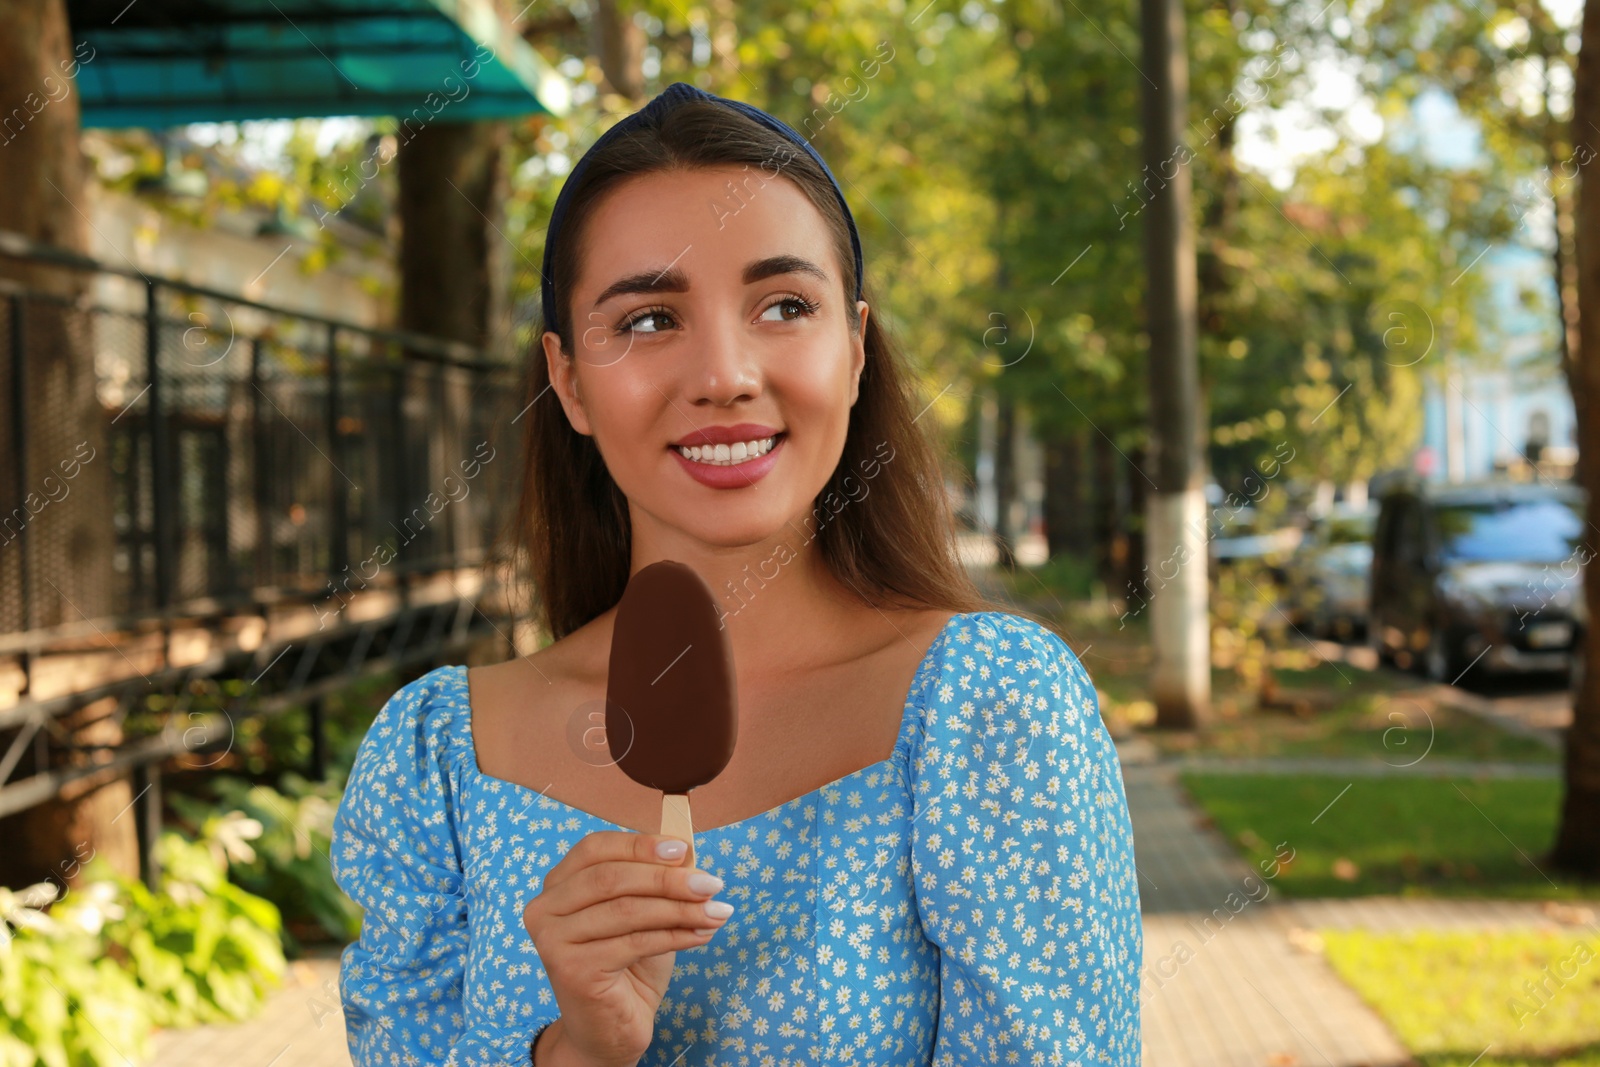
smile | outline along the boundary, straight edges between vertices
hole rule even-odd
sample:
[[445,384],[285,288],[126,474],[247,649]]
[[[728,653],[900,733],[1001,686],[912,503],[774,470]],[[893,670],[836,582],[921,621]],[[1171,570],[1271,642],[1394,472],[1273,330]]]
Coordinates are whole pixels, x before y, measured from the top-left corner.
[[788,432],[781,431],[768,437],[739,442],[686,446],[670,445],[668,450],[685,474],[705,487],[720,490],[748,489],[757,485],[778,463],[786,451]]
[[745,442],[698,446],[678,446],[674,449],[684,458],[694,463],[712,466],[734,466],[757,459],[771,451],[782,434]]

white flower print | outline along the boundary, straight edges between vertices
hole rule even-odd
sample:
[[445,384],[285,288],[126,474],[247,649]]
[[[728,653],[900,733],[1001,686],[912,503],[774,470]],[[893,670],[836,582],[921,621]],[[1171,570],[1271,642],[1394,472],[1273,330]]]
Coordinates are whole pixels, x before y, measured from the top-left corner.
[[[723,878],[736,914],[709,944],[680,953],[642,1067],[814,1067],[965,1067],[983,1064],[1138,1064],[1138,975],[1142,953],[1133,844],[1119,768],[1087,673],[1059,636],[1030,620],[1003,611],[954,615],[929,648],[908,694],[893,756],[754,817],[697,835],[697,863]],[[367,733],[336,817],[332,855],[337,882],[368,913],[360,940],[345,951],[340,983],[354,1065],[527,1065],[530,1038],[559,1011],[520,914],[546,873],[586,832],[617,827],[587,812],[477,771],[464,667],[438,668],[394,693]]]

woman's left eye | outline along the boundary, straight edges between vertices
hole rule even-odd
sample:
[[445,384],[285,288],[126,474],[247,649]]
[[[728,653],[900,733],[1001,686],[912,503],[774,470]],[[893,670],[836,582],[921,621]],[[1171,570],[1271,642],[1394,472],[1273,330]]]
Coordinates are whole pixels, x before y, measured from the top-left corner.
[[[793,321],[797,318],[814,314],[818,309],[818,305],[810,300],[794,295],[789,295],[775,302],[764,311],[760,318],[764,321]],[[792,315],[784,313],[781,309],[794,308],[796,313]],[[771,315],[776,309],[780,314],[775,318]]]

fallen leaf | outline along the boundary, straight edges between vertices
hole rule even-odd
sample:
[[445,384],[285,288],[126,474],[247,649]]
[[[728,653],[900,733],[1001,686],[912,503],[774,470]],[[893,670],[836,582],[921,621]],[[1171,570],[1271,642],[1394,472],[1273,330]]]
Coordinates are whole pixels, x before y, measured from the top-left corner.
[[1321,936],[1314,931],[1299,927],[1293,927],[1288,932],[1287,939],[1294,948],[1307,954],[1318,955],[1322,953],[1324,946],[1324,942]]
[[1543,914],[1565,925],[1587,925],[1595,922],[1595,912],[1591,908],[1554,901],[1545,901],[1541,907]]

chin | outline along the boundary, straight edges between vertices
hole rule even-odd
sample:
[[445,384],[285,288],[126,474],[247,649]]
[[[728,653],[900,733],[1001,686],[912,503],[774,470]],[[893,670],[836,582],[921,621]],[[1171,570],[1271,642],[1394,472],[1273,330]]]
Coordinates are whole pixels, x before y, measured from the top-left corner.
[[775,538],[782,539],[787,535],[793,549],[798,550],[803,536],[783,517],[764,515],[744,515],[718,514],[718,509],[709,508],[674,525],[686,536],[717,548],[740,548],[763,544]]

